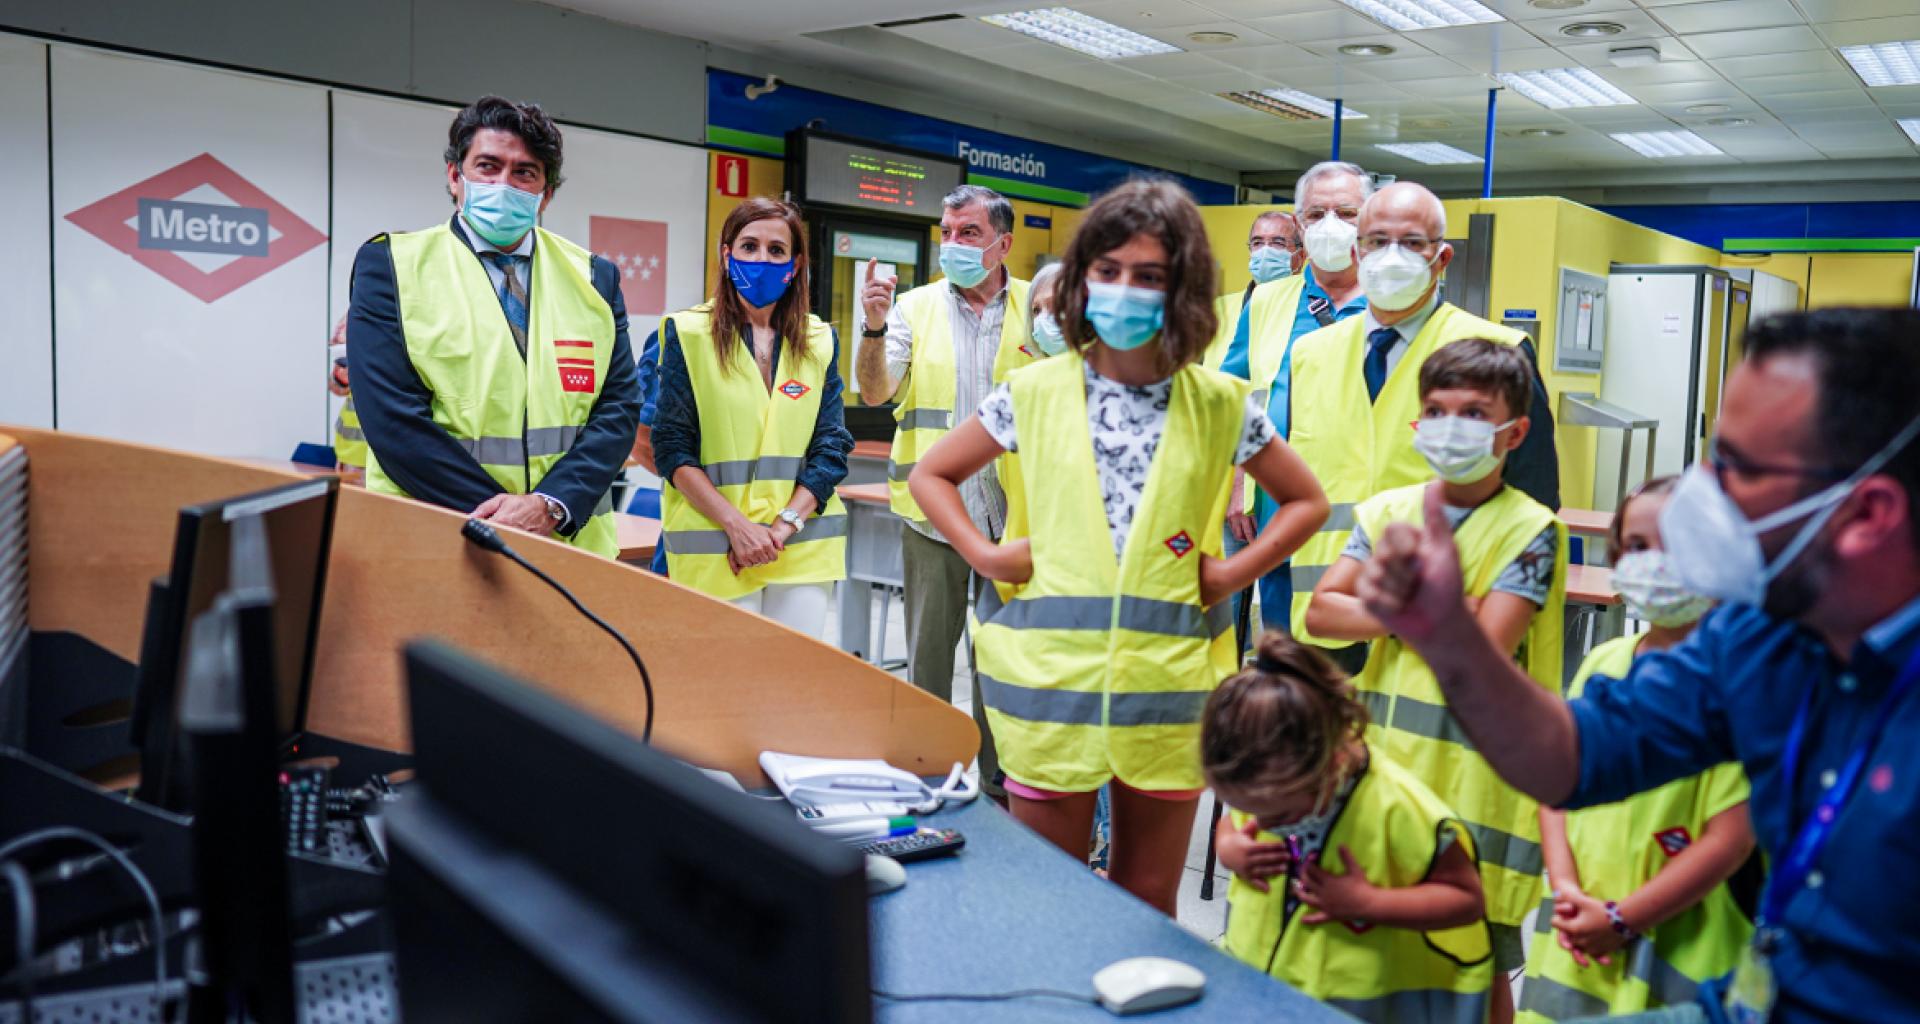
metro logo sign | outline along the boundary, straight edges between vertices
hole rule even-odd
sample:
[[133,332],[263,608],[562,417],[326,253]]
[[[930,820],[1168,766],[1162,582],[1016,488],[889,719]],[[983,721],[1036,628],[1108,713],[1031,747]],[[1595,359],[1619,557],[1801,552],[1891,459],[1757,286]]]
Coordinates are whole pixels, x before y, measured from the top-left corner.
[[67,215],[66,219],[206,303],[213,303],[325,242],[326,236],[209,154],[205,153]]

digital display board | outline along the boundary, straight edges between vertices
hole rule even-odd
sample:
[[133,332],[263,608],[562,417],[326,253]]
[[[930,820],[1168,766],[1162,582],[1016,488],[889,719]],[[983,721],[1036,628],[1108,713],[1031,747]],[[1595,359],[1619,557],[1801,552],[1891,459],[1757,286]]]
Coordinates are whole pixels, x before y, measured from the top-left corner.
[[965,167],[961,162],[811,134],[805,140],[803,174],[797,190],[804,203],[877,211],[935,220],[941,215],[943,197],[965,180]]

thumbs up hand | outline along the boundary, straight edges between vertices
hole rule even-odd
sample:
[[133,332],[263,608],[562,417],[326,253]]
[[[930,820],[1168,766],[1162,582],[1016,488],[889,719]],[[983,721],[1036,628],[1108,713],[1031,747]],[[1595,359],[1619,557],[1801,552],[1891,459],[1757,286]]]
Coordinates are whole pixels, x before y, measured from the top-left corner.
[[877,259],[870,258],[865,271],[861,294],[867,330],[879,330],[883,328],[892,306],[898,275],[890,275],[884,278],[877,278]]

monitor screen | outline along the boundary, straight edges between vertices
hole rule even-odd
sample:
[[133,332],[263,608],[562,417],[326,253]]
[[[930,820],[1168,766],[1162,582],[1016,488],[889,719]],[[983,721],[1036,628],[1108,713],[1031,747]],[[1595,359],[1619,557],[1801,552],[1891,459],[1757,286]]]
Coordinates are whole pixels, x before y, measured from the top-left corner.
[[803,203],[872,210],[936,220],[941,216],[943,197],[965,181],[966,168],[959,160],[948,160],[880,146],[810,135],[805,138],[805,161],[800,190]]

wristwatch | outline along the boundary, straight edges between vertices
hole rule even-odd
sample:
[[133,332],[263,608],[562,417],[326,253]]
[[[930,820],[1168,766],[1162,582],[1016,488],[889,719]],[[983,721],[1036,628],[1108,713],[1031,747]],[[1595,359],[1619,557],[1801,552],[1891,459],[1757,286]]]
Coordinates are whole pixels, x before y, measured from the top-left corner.
[[878,338],[885,337],[887,333],[887,329],[884,325],[878,329],[867,327],[863,322],[862,329],[862,337],[869,338]]
[[798,531],[804,527],[804,518],[798,512],[791,508],[783,508],[778,515],[778,519],[788,524]]
[[565,522],[568,514],[566,508],[562,502],[545,494],[537,494],[544,502],[550,519],[557,525]]

